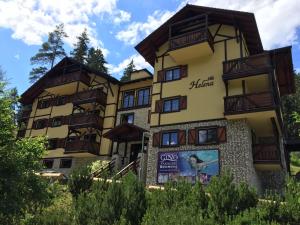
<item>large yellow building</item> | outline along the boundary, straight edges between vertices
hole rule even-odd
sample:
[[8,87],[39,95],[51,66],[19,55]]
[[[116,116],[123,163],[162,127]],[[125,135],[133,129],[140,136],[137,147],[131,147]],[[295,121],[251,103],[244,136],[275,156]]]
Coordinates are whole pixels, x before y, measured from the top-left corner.
[[267,188],[279,188],[287,171],[287,153],[284,146],[285,130],[281,112],[280,97],[294,92],[294,84],[291,47],[264,51],[260,38],[254,15],[251,13],[187,5],[136,46],[137,51],[154,67],[154,76],[146,70],[135,71],[131,76],[130,81],[121,82],[108,75],[94,71],[70,58],[65,58],[22,95],[21,102],[24,106],[22,117],[25,126],[19,131],[19,136],[31,136],[46,135],[49,139],[49,150],[44,160],[46,167],[67,173],[78,166],[94,160],[113,160],[117,170],[139,162],[139,176],[149,184],[161,184],[171,180],[186,179],[192,182],[199,181],[206,183],[214,176],[227,169],[231,171],[236,182],[245,181],[261,191]]

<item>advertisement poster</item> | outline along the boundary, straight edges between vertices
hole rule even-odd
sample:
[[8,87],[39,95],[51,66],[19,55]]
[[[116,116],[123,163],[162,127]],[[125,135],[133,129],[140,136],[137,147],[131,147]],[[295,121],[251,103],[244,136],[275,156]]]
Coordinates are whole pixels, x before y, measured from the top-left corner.
[[157,180],[159,184],[165,183],[169,181],[176,181],[184,179],[193,183],[199,181],[203,184],[207,184],[211,179],[211,177],[219,174],[219,154],[218,150],[196,150],[191,151],[185,151],[163,152],[158,152],[158,169]]

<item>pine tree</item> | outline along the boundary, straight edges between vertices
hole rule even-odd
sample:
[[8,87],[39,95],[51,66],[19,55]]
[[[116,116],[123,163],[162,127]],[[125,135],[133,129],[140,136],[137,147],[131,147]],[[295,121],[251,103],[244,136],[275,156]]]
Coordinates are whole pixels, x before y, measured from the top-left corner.
[[120,80],[124,82],[125,81],[129,81],[131,78],[131,74],[135,69],[135,67],[133,59],[131,61],[124,70],[123,75]]
[[81,35],[77,37],[77,43],[73,46],[75,46],[74,50],[70,53],[73,58],[79,62],[83,63],[87,63],[86,62],[88,55],[88,45],[90,41],[88,36],[87,33],[87,29],[85,28]]
[[37,80],[46,73],[46,71],[52,68],[55,62],[55,60],[63,57],[66,56],[65,49],[64,51],[63,44],[64,46],[63,38],[67,37],[67,35],[64,31],[64,24],[59,24],[61,25],[57,25],[54,31],[49,33],[47,42],[44,42],[41,47],[38,51],[38,53],[30,59],[32,65],[38,65],[38,67],[32,68],[29,78],[31,82],[35,82]]
[[107,73],[107,67],[104,65],[107,63],[101,50],[102,49],[96,49],[93,47],[91,47],[88,52],[87,65],[91,68],[98,71],[105,73]]

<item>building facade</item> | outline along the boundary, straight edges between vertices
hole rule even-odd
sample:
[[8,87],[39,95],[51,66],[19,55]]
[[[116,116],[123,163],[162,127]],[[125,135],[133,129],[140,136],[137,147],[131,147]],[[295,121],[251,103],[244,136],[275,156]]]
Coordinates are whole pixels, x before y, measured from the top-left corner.
[[294,84],[291,47],[264,51],[260,38],[254,16],[250,13],[187,5],[137,45],[136,49],[154,69],[154,76],[146,70],[134,71],[129,81],[121,82],[105,74],[93,71],[69,58],[64,59],[22,95],[21,101],[24,106],[22,117],[25,126],[19,132],[19,136],[28,136],[46,135],[49,139],[49,150],[44,162],[47,167],[65,171],[94,160],[114,160],[116,167],[121,169],[138,161],[142,178],[147,185],[162,184],[171,180],[185,179],[192,182],[199,181],[206,183],[214,176],[226,170],[230,170],[236,182],[245,181],[260,191],[280,188],[287,172],[288,155],[284,145],[286,136],[281,111],[281,97],[294,92]]

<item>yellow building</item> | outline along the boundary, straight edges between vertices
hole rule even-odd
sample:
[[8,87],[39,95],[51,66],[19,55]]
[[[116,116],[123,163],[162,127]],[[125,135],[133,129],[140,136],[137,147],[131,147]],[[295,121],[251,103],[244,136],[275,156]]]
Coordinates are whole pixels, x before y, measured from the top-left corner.
[[264,51],[260,38],[254,15],[250,13],[197,6],[187,5],[137,45],[136,50],[154,67],[154,77],[146,70],[134,71],[129,81],[121,82],[108,75],[91,70],[69,58],[64,59],[22,95],[21,101],[29,110],[22,113],[26,129],[20,130],[20,135],[30,136],[45,135],[49,137],[51,149],[44,160],[46,166],[65,171],[64,166],[72,168],[96,159],[112,160],[118,169],[134,165],[138,160],[140,177],[148,184],[162,184],[170,180],[186,179],[192,182],[199,181],[207,184],[211,177],[229,168],[237,182],[245,181],[261,191],[267,188],[280,188],[287,169],[287,153],[284,146],[285,132],[281,111],[281,97],[294,92],[294,83],[291,47]]

